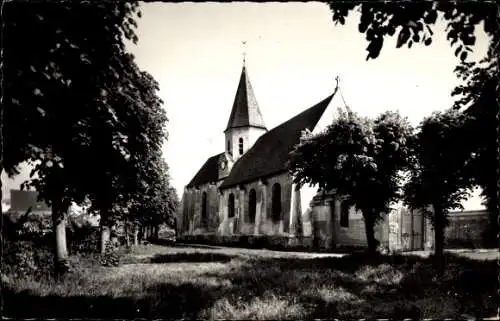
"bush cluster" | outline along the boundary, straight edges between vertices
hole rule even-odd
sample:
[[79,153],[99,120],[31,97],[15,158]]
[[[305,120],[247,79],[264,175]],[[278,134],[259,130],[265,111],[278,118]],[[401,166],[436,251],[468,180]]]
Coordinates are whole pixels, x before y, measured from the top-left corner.
[[118,266],[120,262],[120,255],[117,248],[111,241],[107,241],[105,245],[105,252],[102,256],[101,261],[101,265],[109,267],[114,266]]
[[43,243],[26,240],[18,240],[4,239],[3,248],[3,257],[2,272],[7,275],[17,278],[24,278],[28,276],[36,278],[43,278],[51,275],[53,271],[53,254],[48,245]]
[[85,227],[74,228],[67,230],[67,239],[69,250],[71,254],[80,254],[95,253],[99,251],[100,241],[100,232],[98,227],[84,226]]
[[243,235],[225,236],[221,236],[210,234],[205,235],[201,234],[199,235],[186,235],[179,238],[178,242],[194,244],[196,243],[201,244],[217,245],[224,246],[246,248],[278,250],[309,250],[313,248],[313,241],[311,237],[299,237],[294,240],[293,244],[289,243],[291,239],[286,236],[269,236],[265,235],[253,236]]

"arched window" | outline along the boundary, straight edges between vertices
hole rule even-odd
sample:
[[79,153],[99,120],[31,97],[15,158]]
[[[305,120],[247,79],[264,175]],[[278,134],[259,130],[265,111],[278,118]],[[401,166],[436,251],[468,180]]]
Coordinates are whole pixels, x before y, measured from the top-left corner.
[[254,223],[255,222],[256,210],[256,202],[257,204],[256,195],[256,191],[253,189],[251,189],[249,193],[249,199],[248,204],[249,208],[248,211],[249,215],[249,219],[250,223]]
[[275,222],[280,220],[281,218],[281,209],[282,211],[281,202],[281,187],[279,183],[275,183],[272,187],[272,217]]
[[207,211],[207,194],[208,193],[204,192],[202,194],[202,203],[201,220],[202,226],[206,226],[208,222]]
[[235,216],[235,203],[234,194],[231,193],[229,196],[228,203],[228,217],[231,218]]
[[341,203],[340,214],[340,226],[343,227],[349,227],[349,205],[346,201],[342,201]]
[[243,138],[239,138],[239,154],[242,155],[243,153]]

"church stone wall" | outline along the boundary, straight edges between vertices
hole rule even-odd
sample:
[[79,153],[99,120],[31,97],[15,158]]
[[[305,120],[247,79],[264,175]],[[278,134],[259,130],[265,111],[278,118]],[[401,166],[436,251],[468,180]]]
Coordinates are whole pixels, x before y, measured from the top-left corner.
[[366,236],[365,226],[363,218],[361,211],[357,211],[353,206],[349,210],[349,214],[348,227],[342,227],[340,224],[340,211],[341,201],[337,200],[335,203],[335,211],[337,215],[335,215],[335,223],[334,225],[337,238],[336,242],[338,246],[359,246],[363,247],[367,245]]
[[332,224],[332,211],[329,202],[323,202],[320,204],[316,204],[312,207],[311,220],[311,235],[313,239],[313,243],[315,247],[324,248],[332,248],[334,245],[333,241]]
[[[261,218],[260,233],[267,235],[281,235],[289,233],[289,229],[291,204],[292,180],[288,173],[283,173],[278,175],[271,177],[266,180],[265,191],[267,194],[267,203],[265,209],[265,215]],[[275,222],[272,217],[272,189],[274,184],[280,184],[281,190],[281,210],[280,220]]]
[[[220,210],[221,223],[218,229],[218,234],[223,235],[234,235],[238,234],[249,235],[285,235],[289,233],[292,186],[292,181],[287,172],[270,177],[263,181],[256,181],[240,186],[229,188],[222,191]],[[274,221],[272,217],[272,186],[277,183],[281,186],[281,213],[279,221]],[[256,192],[256,208],[255,221],[251,223],[249,215],[249,193],[253,188]],[[232,219],[228,217],[228,200],[231,193],[235,196],[235,215]]]
[[[219,224],[218,211],[219,201],[219,197],[216,184],[205,184],[195,188],[186,189],[183,196],[182,211],[181,234],[195,234],[214,233]],[[207,219],[202,223],[202,207],[203,193],[206,192],[206,201]]]
[[[348,227],[342,227],[340,224],[340,201],[337,199],[335,206],[334,227],[334,232],[336,236],[336,245],[339,247],[367,247],[367,241],[366,236],[365,223],[361,211],[357,211],[354,207],[350,207],[349,214]],[[388,225],[387,216],[384,216],[384,219],[378,222],[374,227],[375,238],[379,241],[381,245],[388,245]]]
[[[363,217],[361,212],[352,207],[349,210],[348,227],[343,227],[340,223],[340,213],[341,201],[333,195],[327,195],[313,200],[310,212],[304,215],[304,236],[311,236],[316,247],[324,248],[347,247],[366,247],[367,245],[365,226]],[[385,219],[376,225],[374,229],[376,239],[382,244],[388,243],[388,225]],[[310,229],[307,228],[308,218],[310,221]]]
[[[219,192],[217,184],[207,184],[195,189],[185,189],[178,218],[179,236],[211,235],[223,241],[230,241],[232,237],[251,236],[267,238],[270,243],[276,238],[281,238],[284,244],[327,249],[347,247],[367,247],[365,226],[362,213],[351,206],[347,228],[340,225],[341,200],[333,194],[314,198],[309,207],[304,210],[297,207],[295,211],[301,214],[290,223],[290,214],[293,198],[293,186],[291,178],[286,172],[269,178],[264,181],[255,181],[240,187],[235,187]],[[383,246],[392,251],[402,251],[433,248],[433,232],[431,222],[420,212],[410,216],[405,209],[399,208],[386,215],[375,227],[375,237]],[[480,232],[489,219],[485,210],[477,212],[466,212],[450,215],[451,224],[446,230],[448,246],[458,243],[480,243]],[[278,182],[281,187],[281,218],[277,223],[272,220],[272,186]],[[252,188],[256,190],[256,214],[254,222],[250,222],[248,202],[249,193]],[[207,225],[202,224],[201,215],[203,191],[207,193]],[[231,192],[235,197],[235,217],[229,219],[227,203]],[[406,235],[413,235],[408,245]],[[293,240],[289,236],[297,236]],[[409,217],[414,222],[408,221]]]

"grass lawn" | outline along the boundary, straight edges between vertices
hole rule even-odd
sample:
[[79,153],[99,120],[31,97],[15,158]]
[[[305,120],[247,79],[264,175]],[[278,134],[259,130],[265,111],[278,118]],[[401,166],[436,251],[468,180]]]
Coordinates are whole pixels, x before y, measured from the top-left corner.
[[5,317],[87,318],[171,318],[240,319],[355,318],[411,318],[456,319],[464,316],[488,317],[497,316],[498,294],[496,253],[472,258],[457,254],[447,254],[447,273],[441,278],[436,280],[430,259],[419,256],[387,256],[369,259],[360,255],[321,255],[228,248],[185,246],[168,247],[155,245],[140,246],[124,256],[119,267],[102,267],[82,260],[79,269],[59,280],[14,279],[2,274],[3,313]]

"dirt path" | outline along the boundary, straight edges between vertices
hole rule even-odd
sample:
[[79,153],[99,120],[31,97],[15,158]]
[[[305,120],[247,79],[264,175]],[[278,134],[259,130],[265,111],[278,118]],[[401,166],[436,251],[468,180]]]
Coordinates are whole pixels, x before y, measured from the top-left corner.
[[238,248],[232,247],[214,246],[210,246],[199,244],[182,244],[180,243],[175,246],[178,248],[192,248],[209,250],[218,251],[222,251],[227,254],[244,255],[255,255],[260,257],[283,258],[321,258],[330,257],[339,258],[344,257],[347,253],[316,253],[310,252],[282,251],[263,249],[256,249]]
[[[132,253],[128,255],[135,260],[147,260],[157,255],[178,254],[183,254],[187,255],[192,254],[218,254],[231,257],[241,257],[246,258],[250,257],[267,258],[292,258],[303,259],[326,258],[341,258],[350,254],[344,253],[324,253],[302,252],[279,251],[264,249],[255,249],[215,246],[199,244],[185,244],[179,243],[174,246],[153,245],[155,244],[141,246]],[[451,253],[474,260],[498,260],[499,252],[494,249],[450,249],[445,251]],[[427,257],[432,254],[432,251],[414,251],[410,252],[403,252],[402,255],[413,255],[423,257]]]
[[178,254],[185,254],[187,255],[196,253],[199,254],[221,254],[226,256],[243,257],[276,258],[297,258],[301,259],[324,258],[341,258],[347,254],[341,253],[322,253],[296,252],[278,251],[263,249],[252,249],[228,247],[216,246],[210,246],[198,244],[181,244],[179,243],[174,246],[150,245],[141,246],[132,253],[128,255],[135,260],[146,260],[157,255]]
[[[499,253],[497,249],[448,249],[444,252],[452,253],[457,255],[463,257],[474,260],[486,261],[497,260],[499,259]],[[432,251],[414,251],[410,252],[405,252],[404,255],[416,255],[422,257],[427,257],[432,254]]]

